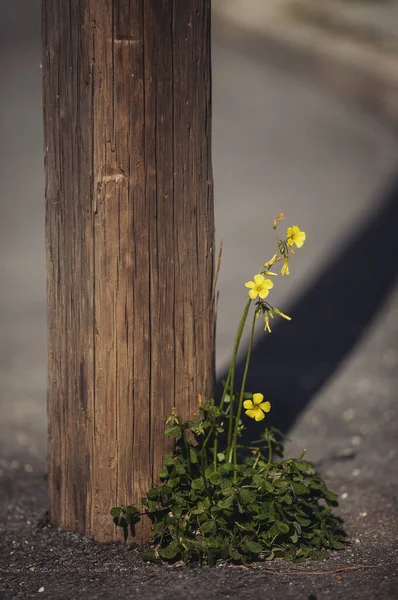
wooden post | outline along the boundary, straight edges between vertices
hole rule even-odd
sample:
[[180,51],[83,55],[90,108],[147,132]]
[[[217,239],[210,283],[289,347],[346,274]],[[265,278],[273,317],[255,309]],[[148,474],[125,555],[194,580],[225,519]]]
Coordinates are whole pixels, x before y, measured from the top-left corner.
[[[49,501],[51,521],[67,529],[93,535],[100,542],[118,537],[108,511],[113,506],[137,502],[156,479],[167,444],[164,435],[165,420],[174,405],[185,418],[197,411],[197,395],[212,396],[214,384],[214,317],[212,295],[214,235],[213,193],[211,159],[210,0],[43,0],[43,71],[46,187],[46,236],[48,283],[48,351]],[[145,526],[138,531],[138,540],[145,540],[149,532]]]

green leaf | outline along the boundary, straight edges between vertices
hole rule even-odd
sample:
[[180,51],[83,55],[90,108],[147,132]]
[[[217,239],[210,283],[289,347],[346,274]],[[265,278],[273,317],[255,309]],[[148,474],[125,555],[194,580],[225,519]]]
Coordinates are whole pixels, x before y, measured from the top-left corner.
[[305,527],[309,526],[311,524],[311,520],[307,518],[303,517],[299,515],[295,515],[295,518],[299,524]]
[[328,490],[327,489],[324,493],[324,495],[327,501],[329,501],[334,504],[335,503],[337,503],[338,499],[338,495]]
[[114,507],[110,510],[110,514],[113,518],[117,518],[120,517],[123,511],[124,510],[120,507]]
[[129,515],[138,515],[140,512],[141,511],[134,506],[127,506],[125,509],[125,513]]
[[253,491],[246,488],[242,488],[239,490],[239,494],[243,502],[248,503],[254,502],[256,499],[256,493]]
[[310,489],[306,486],[296,482],[291,482],[291,485],[294,491],[297,495],[302,495],[310,493]]
[[235,490],[230,484],[230,482],[226,482],[226,484],[223,488],[222,490],[222,494],[225,496],[229,496],[235,494]]
[[204,427],[205,421],[202,421],[202,422],[192,425],[191,430],[196,436],[201,436],[205,434]]
[[175,461],[170,455],[166,455],[164,458],[163,463],[164,466],[169,466],[173,465]]
[[152,488],[150,491],[149,489],[147,494],[148,500],[158,500],[159,498],[159,489],[157,488]]
[[158,552],[160,556],[167,559],[171,559],[176,557],[180,550],[180,545],[178,541],[172,541],[167,547],[159,549]]
[[225,464],[220,466],[220,469],[223,471],[227,472],[231,472],[235,469],[234,468],[233,464],[229,463],[227,463]]
[[196,478],[198,479],[194,479],[191,483],[191,488],[195,490],[203,491],[204,489],[204,483],[202,478]]
[[307,461],[299,460],[295,460],[291,462],[297,469],[305,473],[312,474],[316,473],[313,464]]
[[329,556],[328,552],[321,550],[317,550],[312,552],[312,557],[315,558],[322,560],[324,559],[328,559],[329,557]]
[[174,436],[177,441],[180,439],[181,439],[182,435],[180,426],[176,425],[166,429],[165,431],[165,435],[168,437]]
[[209,481],[214,485],[218,485],[222,482],[222,478],[220,474],[217,472],[212,472],[209,477]]
[[276,521],[276,523],[275,523],[277,528],[280,532],[285,534],[289,532],[289,526],[281,521]]
[[186,499],[182,496],[175,492],[173,498],[177,505],[181,507],[185,507],[187,503]]
[[289,484],[286,480],[276,479],[273,483],[274,488],[275,488],[279,491],[276,493],[280,493],[280,491],[282,491],[286,490]]
[[157,557],[156,556],[154,552],[144,552],[146,553],[141,553],[141,557],[143,561],[157,564],[161,564],[161,560]]
[[261,485],[261,491],[271,493],[271,494],[274,493],[274,488],[272,484],[267,480],[264,480],[262,484]]
[[247,551],[256,554],[262,552],[263,548],[261,544],[254,541],[246,540],[243,546],[242,545],[242,550],[246,552]]
[[197,464],[198,460],[197,454],[193,448],[191,446],[190,451],[190,460],[192,464]]
[[209,477],[213,472],[214,474],[214,467],[213,463],[205,469],[205,478],[207,481]]
[[178,486],[180,481],[180,478],[176,478],[168,480],[168,486],[172,488],[174,488]]
[[225,460],[225,454],[221,452],[217,453],[217,458],[219,462],[221,462]]
[[297,543],[298,539],[299,539],[297,531],[295,530],[293,534],[290,537],[291,540],[294,544]]
[[201,529],[204,534],[209,534],[215,531],[216,531],[216,522],[213,520],[208,520],[201,524]]
[[218,506],[223,509],[229,508],[232,506],[235,496],[235,494],[233,494],[218,502]]
[[285,495],[279,497],[279,502],[282,502],[288,505],[290,505],[294,502],[289,494],[285,494]]
[[197,507],[190,512],[193,514],[197,514],[195,515],[203,514],[205,511],[205,507],[203,503],[202,502],[198,502]]
[[230,557],[233,561],[240,562],[243,558],[242,554],[240,554],[238,550],[231,548],[230,551]]
[[186,469],[185,465],[180,463],[176,463],[175,466],[175,471],[177,475],[185,475],[186,471]]

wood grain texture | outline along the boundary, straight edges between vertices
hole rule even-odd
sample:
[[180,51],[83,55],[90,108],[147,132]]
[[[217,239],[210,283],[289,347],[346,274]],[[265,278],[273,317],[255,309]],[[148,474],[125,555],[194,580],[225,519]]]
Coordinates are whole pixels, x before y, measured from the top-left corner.
[[[119,537],[108,513],[112,506],[137,502],[156,479],[167,444],[164,435],[165,420],[174,405],[185,418],[197,411],[197,393],[209,398],[214,390],[214,309],[212,298],[214,251],[214,220],[211,154],[210,6],[208,0],[43,0],[43,80],[45,141],[48,338],[49,499],[51,520],[67,529],[94,535],[101,542]],[[148,524],[137,529],[138,541],[148,537]]]

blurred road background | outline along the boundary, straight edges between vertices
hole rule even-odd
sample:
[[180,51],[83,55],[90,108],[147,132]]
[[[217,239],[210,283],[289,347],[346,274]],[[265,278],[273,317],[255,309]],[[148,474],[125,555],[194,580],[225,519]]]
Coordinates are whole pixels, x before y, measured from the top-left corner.
[[[306,60],[320,34],[301,19],[286,23],[279,13],[275,30],[296,41],[305,41],[306,58],[291,46],[287,53],[269,39],[275,2],[214,0],[213,79],[214,117],[213,138],[217,240],[225,243],[219,283],[219,311],[217,333],[217,371],[221,379],[229,359],[236,324],[247,295],[243,285],[274,252],[272,221],[283,210],[287,216],[284,225],[297,224],[307,232],[307,242],[292,261],[291,277],[279,278],[272,295],[275,305],[294,317],[291,323],[280,322],[271,336],[259,335],[248,388],[264,392],[273,404],[274,422],[288,433],[296,450],[304,446],[342,497],[342,510],[358,546],[368,543],[392,562],[394,550],[394,494],[397,478],[398,303],[396,280],[398,207],[398,146],[394,90],[379,84],[361,82],[359,99],[358,80],[336,71],[336,63],[326,61],[335,46],[339,64],[345,66],[343,48],[352,67],[353,56],[363,57],[340,21],[344,14],[356,28],[364,26],[367,33],[359,39],[368,64],[381,76],[385,64],[391,84],[394,80],[390,68],[396,41],[397,2],[336,3],[340,26],[328,27],[330,20],[316,17],[324,41],[318,47],[322,61]],[[18,472],[31,476],[45,472],[46,438],[44,190],[42,142],[40,0],[0,0],[0,476]],[[391,597],[380,586],[378,598]],[[307,16],[315,3],[304,2]],[[331,3],[325,0],[317,5],[329,10]],[[383,91],[383,102],[375,102]],[[371,40],[367,29],[372,22]]]
[[[362,112],[352,103],[342,103],[310,77],[304,78],[294,73],[294,63],[274,66],[272,53],[245,43],[246,38],[230,39],[219,18],[223,16],[223,3],[216,1],[213,53],[214,135],[213,139],[217,238],[225,240],[220,282],[217,350],[217,366],[220,377],[230,355],[234,331],[245,296],[243,285],[273,251],[272,220],[283,210],[287,217],[285,224],[298,223],[308,233],[308,241],[293,263],[292,277],[278,280],[274,294],[275,304],[288,311],[311,288],[316,288],[338,253],[367,225],[379,242],[369,260],[378,273],[390,259],[381,255],[384,243],[383,235],[367,223],[383,210],[396,173],[398,140],[392,131],[378,122],[377,116]],[[1,95],[0,214],[0,421],[1,454],[7,458],[26,453],[43,461],[45,454],[46,421],[45,410],[45,287],[43,154],[42,150],[40,0],[0,0]],[[303,340],[304,331],[300,331],[301,340],[281,352],[293,352],[296,368],[288,357],[289,369],[301,369],[301,378],[311,391],[310,379],[331,386],[339,375],[335,371],[341,361],[348,358],[353,345],[365,331],[377,307],[372,305],[356,325],[357,331],[328,365],[328,356],[319,356],[319,348],[308,349],[304,365],[296,361],[310,342]],[[342,257],[340,270],[355,255],[355,263],[349,275],[350,280],[364,263],[362,243]],[[329,295],[331,303],[348,296],[343,279]],[[343,306],[337,315],[332,309],[330,316],[333,335],[339,335],[339,320],[345,319]],[[305,323],[312,330],[319,330],[319,308],[311,306],[312,315]],[[364,304],[372,284],[369,280],[369,290],[355,288],[354,304]],[[273,366],[279,380],[283,361],[278,354]],[[279,329],[296,335],[295,326],[281,323]],[[278,339],[279,331],[267,347],[269,357]],[[242,4],[234,0],[227,8],[237,11]],[[379,301],[387,301],[387,290],[384,284]],[[250,0],[253,8],[264,4]],[[359,319],[351,312],[349,320]]]

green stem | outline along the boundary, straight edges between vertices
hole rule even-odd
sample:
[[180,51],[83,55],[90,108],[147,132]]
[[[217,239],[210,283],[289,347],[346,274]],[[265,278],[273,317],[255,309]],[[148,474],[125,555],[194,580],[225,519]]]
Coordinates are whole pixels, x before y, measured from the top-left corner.
[[[233,408],[234,396],[234,382],[236,362],[239,346],[246,321],[252,300],[250,298],[246,305],[241,318],[237,331],[235,339],[232,359],[230,369],[230,412],[229,416],[228,439],[227,448],[229,448],[231,443],[232,437],[234,414]],[[226,393],[227,386],[225,386],[223,395],[222,399],[222,403],[223,403]]]
[[268,445],[268,451],[269,455],[268,457],[268,461],[265,474],[266,478],[268,478],[269,471],[271,466],[272,458],[272,447],[269,430],[267,427],[266,432],[266,437]]
[[[222,409],[227,392],[231,377],[231,364],[228,374],[227,379],[224,386],[222,395],[219,407]],[[214,469],[216,473],[217,471],[217,461],[218,439],[218,432],[216,432],[214,441],[213,450],[213,455]]]
[[235,429],[230,448],[229,453],[229,462],[232,462],[232,455],[234,459],[234,482],[236,478],[237,448],[237,440],[239,427],[239,423],[243,404],[245,387],[247,378],[248,371],[251,355],[253,344],[255,327],[256,319],[256,312],[254,312],[253,317],[252,323],[251,332],[244,371],[242,381],[238,409],[235,422]]
[[185,449],[187,458],[188,468],[189,474],[192,475],[191,464],[190,455],[190,451],[187,440],[185,431],[183,428],[182,432],[182,436]]
[[215,436],[213,448],[213,457],[214,471],[217,472],[217,459],[218,441],[218,431],[216,431]]
[[[214,428],[214,420],[213,423],[210,428],[208,433],[204,441],[202,447],[201,452],[205,457],[205,451],[207,447],[207,444],[213,432]],[[207,466],[207,458],[206,460],[206,468]]]
[[228,374],[227,379],[224,386],[222,395],[219,407],[222,408],[228,389],[230,383],[231,375],[232,365],[231,363]]
[[211,503],[213,503],[208,487],[205,472],[207,467],[206,450],[207,444],[213,431],[214,427],[214,423],[210,428],[208,433],[203,443],[201,451],[201,473],[204,484],[205,491]]
[[253,466],[253,469],[256,469],[258,463],[261,457],[261,454],[259,450]]

